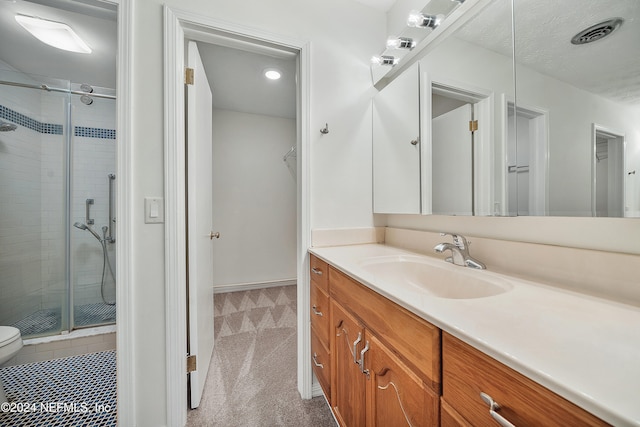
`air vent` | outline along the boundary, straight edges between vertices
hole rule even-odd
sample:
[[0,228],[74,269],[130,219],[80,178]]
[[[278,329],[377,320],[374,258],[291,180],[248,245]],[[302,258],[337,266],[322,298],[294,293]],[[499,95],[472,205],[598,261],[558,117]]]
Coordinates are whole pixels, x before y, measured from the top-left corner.
[[592,26],[578,33],[571,39],[571,43],[575,45],[580,45],[590,43],[601,39],[609,35],[614,31],[621,26],[623,22],[623,18],[613,18]]

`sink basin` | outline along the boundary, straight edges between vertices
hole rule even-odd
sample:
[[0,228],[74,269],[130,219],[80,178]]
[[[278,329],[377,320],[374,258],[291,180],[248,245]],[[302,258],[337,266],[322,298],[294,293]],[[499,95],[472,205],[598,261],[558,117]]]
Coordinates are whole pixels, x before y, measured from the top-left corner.
[[377,279],[393,283],[403,283],[436,297],[452,299],[468,299],[490,297],[510,291],[514,286],[506,280],[495,276],[485,271],[473,270],[444,263],[444,261],[427,259],[419,256],[403,255],[371,258],[363,261],[359,264],[365,271],[374,275]]

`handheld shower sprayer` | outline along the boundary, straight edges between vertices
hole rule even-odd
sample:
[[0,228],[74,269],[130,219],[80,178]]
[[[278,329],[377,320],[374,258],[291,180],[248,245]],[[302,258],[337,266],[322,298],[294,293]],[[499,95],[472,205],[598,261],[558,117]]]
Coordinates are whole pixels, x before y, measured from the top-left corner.
[[92,229],[85,224],[79,222],[75,222],[73,225],[77,228],[82,230],[86,230],[90,232],[97,240],[101,242],[102,240],[102,238]]
[[107,251],[107,242],[112,242],[107,236],[108,226],[103,226],[102,229],[103,235],[103,239],[91,228],[85,224],[78,222],[74,222],[73,226],[81,230],[86,230],[90,232],[100,243],[102,248],[103,256],[103,265],[102,270],[101,285],[100,289],[102,298],[105,304],[110,305],[115,305],[115,302],[108,302],[104,294],[105,282],[107,275],[108,270],[111,274],[112,277],[115,281],[115,276],[112,268],[109,259]]

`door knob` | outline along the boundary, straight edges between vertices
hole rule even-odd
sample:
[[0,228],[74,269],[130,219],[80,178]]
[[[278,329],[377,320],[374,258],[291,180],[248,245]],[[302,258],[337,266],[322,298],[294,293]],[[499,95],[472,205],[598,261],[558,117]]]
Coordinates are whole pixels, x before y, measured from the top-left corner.
[[210,239],[211,241],[214,238],[218,239],[219,237],[220,239],[220,234],[219,232],[215,232],[211,231],[208,236]]

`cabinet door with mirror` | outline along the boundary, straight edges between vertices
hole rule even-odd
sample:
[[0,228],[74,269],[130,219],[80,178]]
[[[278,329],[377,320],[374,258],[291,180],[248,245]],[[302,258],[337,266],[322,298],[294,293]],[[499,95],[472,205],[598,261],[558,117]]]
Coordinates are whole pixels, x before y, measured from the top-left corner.
[[[467,0],[468,10],[420,52],[421,86],[414,91],[421,94],[420,117],[421,165],[414,179],[421,184],[421,214],[470,215],[522,215],[640,217],[640,42],[640,3],[636,0],[567,0],[559,3],[553,0]],[[477,126],[470,138],[453,123],[463,123],[470,114]],[[386,207],[375,211],[381,213],[398,213]],[[464,119],[452,119],[458,113]],[[378,173],[374,164],[374,180]],[[392,155],[386,161],[397,160]]]
[[405,71],[375,96],[373,100],[373,168],[375,172],[373,176],[373,208],[376,213],[420,214],[423,197],[421,193],[420,174],[421,160],[419,118],[419,77],[418,64],[414,64],[411,68]]
[[510,133],[510,153],[508,164],[510,199],[517,198],[517,204],[510,200],[510,213],[521,215],[640,217],[640,2],[635,0],[518,0],[514,2],[515,52],[517,93],[516,106],[509,111],[516,117],[516,129]]
[[[374,201],[395,187],[394,197],[387,197],[384,204],[374,202],[374,213],[414,213],[448,215],[498,215],[507,213],[506,189],[506,172],[494,166],[506,156],[507,122],[507,101],[514,98],[513,61],[511,56],[498,53],[483,46],[484,39],[495,33],[507,47],[511,46],[511,24],[494,18],[502,15],[495,10],[511,10],[510,0],[476,1],[475,6],[467,10],[468,15],[449,25],[438,39],[437,46],[427,46],[419,62],[419,69],[415,64],[405,70],[379,92],[374,101],[373,140],[374,164]],[[393,129],[386,121],[391,121],[404,130],[419,128],[419,165],[407,162],[392,145],[382,146],[381,141],[393,138],[388,134],[381,133],[380,129]],[[412,211],[407,210],[400,189],[412,188]],[[388,96],[388,92],[395,93],[401,83],[407,95],[400,98]],[[407,140],[409,135],[398,134],[397,140]],[[394,169],[403,173],[388,173]],[[413,187],[406,185],[411,180]]]

